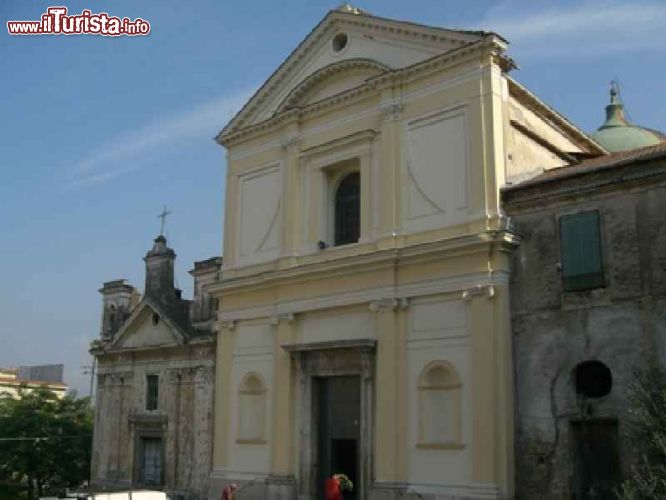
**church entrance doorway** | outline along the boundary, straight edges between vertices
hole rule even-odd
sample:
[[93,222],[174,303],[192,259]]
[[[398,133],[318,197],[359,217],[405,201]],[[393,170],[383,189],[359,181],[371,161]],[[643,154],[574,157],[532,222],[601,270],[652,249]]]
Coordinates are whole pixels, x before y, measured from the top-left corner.
[[360,422],[361,416],[360,383],[360,376],[333,376],[331,377],[316,377],[313,389],[318,393],[313,397],[316,401],[317,437],[317,463],[318,467],[317,482],[317,498],[324,498],[324,486],[325,480],[335,474],[345,474],[355,486],[354,490],[345,494],[345,499],[357,499],[356,491],[358,486],[360,456]]
[[374,339],[348,339],[335,341],[281,346],[291,353],[295,362],[299,381],[298,402],[299,447],[297,480],[298,498],[311,500],[324,498],[323,487],[325,479],[336,473],[345,474],[353,483],[353,492],[345,492],[345,499],[352,498],[358,500],[368,498],[372,486],[374,421],[374,368],[376,344]]
[[162,442],[161,438],[145,437],[141,439],[140,481],[142,485],[151,486],[160,486],[162,483],[163,468],[162,459],[163,455],[162,450]]

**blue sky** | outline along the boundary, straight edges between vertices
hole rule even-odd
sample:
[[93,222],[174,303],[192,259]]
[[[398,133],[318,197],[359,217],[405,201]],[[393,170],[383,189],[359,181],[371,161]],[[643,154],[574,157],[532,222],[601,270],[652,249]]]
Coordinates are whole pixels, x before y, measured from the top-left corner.
[[[55,2],[77,13],[85,8],[121,17],[142,18],[152,23],[148,37],[43,36],[11,38],[6,32],[6,20],[39,18],[52,2],[3,0],[0,5],[0,124],[0,277],[0,365],[65,362],[65,380],[84,394],[88,384],[79,367],[90,362],[86,346],[98,334],[101,305],[97,290],[104,281],[123,277],[142,289],[144,256],[159,228],[158,214],[165,203],[172,209],[167,235],[178,256],[176,277],[187,296],[191,296],[191,262],[221,254],[225,151],[211,139],[246,99],[338,1],[302,0],[235,2],[208,0],[185,2],[175,0]],[[666,2],[659,0],[518,1],[370,0],[356,3],[373,14],[453,28],[492,29],[512,41],[510,52],[521,68],[512,75],[586,131],[601,124],[610,79],[619,78],[625,103],[632,120],[649,127],[666,130]]]

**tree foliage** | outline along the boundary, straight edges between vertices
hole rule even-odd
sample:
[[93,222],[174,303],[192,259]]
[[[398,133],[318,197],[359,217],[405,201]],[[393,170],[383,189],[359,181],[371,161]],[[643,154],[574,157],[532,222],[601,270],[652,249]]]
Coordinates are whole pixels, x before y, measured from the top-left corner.
[[662,368],[655,363],[637,374],[630,391],[629,400],[632,414],[631,433],[632,441],[640,452],[638,463],[632,467],[629,477],[623,484],[619,495],[622,500],[642,500],[662,498],[666,498],[666,374]]
[[0,484],[12,493],[5,493],[5,498],[36,498],[42,495],[54,495],[69,487],[78,487],[88,478],[90,466],[90,449],[93,420],[88,398],[77,399],[69,395],[61,399],[47,389],[28,390],[22,389],[18,398],[8,396],[0,397]]

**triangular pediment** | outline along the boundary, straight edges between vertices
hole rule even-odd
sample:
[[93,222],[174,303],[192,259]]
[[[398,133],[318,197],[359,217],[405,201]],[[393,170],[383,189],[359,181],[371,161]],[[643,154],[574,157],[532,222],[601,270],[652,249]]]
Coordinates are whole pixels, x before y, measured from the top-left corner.
[[[327,85],[323,81],[318,81],[319,95],[311,88],[312,93],[309,98],[301,102],[289,101],[294,92],[312,77],[333,68],[342,69],[345,62],[368,61],[384,71],[398,70],[483,39],[485,34],[481,32],[450,30],[340,10],[330,12],[297,47],[220,133],[220,138],[227,134],[266,120],[288,107],[284,103],[289,102],[293,105],[309,104],[346,90],[363,83],[364,79],[375,75],[370,71],[362,72],[358,67],[356,76],[347,68],[346,81],[334,81]],[[343,78],[333,71],[329,71],[325,77],[332,80]]]
[[124,349],[139,349],[171,346],[185,343],[187,337],[180,327],[165,315],[161,307],[144,298],[142,302],[138,305],[115,336],[112,342],[107,346],[107,350]]

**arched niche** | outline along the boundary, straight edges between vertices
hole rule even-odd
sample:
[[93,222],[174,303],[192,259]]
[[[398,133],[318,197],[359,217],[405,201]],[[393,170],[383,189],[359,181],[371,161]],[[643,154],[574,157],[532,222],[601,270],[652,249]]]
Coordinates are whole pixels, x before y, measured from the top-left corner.
[[237,442],[249,444],[254,443],[265,443],[265,428],[266,396],[267,392],[266,385],[261,375],[255,372],[249,372],[242,379],[238,389],[239,412],[238,419],[238,433]]
[[439,360],[428,363],[422,370],[418,378],[418,447],[427,448],[462,448],[461,426],[462,398],[462,385],[460,377],[451,363]]

